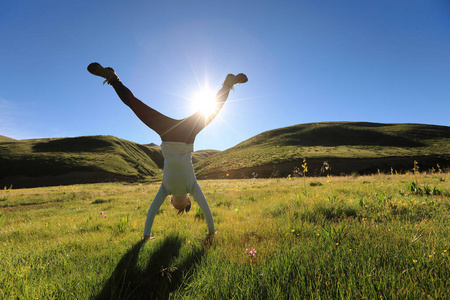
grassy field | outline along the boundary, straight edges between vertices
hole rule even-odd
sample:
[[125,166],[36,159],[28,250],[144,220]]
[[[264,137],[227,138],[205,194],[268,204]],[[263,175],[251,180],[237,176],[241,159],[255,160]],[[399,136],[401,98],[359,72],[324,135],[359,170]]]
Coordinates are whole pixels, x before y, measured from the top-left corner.
[[206,239],[206,226],[202,213],[194,202],[191,212],[178,217],[166,200],[155,220],[153,233],[156,239],[145,242],[140,240],[148,207],[158,188],[158,184],[95,184],[0,191],[0,299],[164,299],[168,298],[207,299],[435,299],[448,297],[450,272],[449,212],[450,208],[450,173],[423,174],[383,175],[344,177],[259,179],[200,181],[214,215],[217,232],[213,239]]

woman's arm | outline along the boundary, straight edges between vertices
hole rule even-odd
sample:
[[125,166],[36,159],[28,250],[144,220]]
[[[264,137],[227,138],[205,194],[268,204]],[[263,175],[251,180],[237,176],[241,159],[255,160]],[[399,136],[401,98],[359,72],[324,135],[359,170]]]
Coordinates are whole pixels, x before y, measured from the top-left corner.
[[209,233],[210,234],[214,234],[215,230],[214,223],[211,211],[204,195],[200,187],[196,181],[192,189],[192,196],[193,196],[195,200],[203,211],[207,225]]
[[145,223],[144,234],[144,239],[146,239],[150,238],[152,226],[154,221],[154,219],[159,209],[163,203],[168,194],[166,190],[162,184],[161,184],[160,188],[155,197],[149,209],[147,214],[147,218]]

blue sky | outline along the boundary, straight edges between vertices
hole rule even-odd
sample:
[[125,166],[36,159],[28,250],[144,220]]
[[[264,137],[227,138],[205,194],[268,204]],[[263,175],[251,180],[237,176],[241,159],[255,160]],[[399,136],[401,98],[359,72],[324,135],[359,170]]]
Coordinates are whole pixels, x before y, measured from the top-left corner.
[[302,123],[332,121],[361,121],[391,123],[423,123],[450,126],[450,2],[437,0],[273,1],[81,1],[49,0],[31,1],[2,0],[0,4],[0,134],[17,139],[84,136],[89,135],[111,135],[139,143],[160,143],[159,137],[137,119],[129,108],[122,103],[109,85],[102,86],[102,79],[89,74],[86,70],[88,64],[95,61],[114,68],[125,85],[131,89],[137,98],[165,114],[175,118],[182,118],[193,112],[189,99],[207,81],[211,87],[217,88],[228,73],[245,72],[250,82],[237,87],[216,119],[197,136],[195,149],[226,149],[263,131]]

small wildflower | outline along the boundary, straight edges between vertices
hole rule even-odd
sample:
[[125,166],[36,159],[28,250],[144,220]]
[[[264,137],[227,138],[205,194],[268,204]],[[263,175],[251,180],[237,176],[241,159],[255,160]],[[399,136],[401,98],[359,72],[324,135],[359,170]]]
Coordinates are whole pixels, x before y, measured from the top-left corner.
[[349,250],[350,251],[352,251],[351,247]]
[[295,229],[292,229],[291,232],[294,233],[295,231]]
[[433,255],[432,256],[430,253],[429,258],[432,258]]
[[105,213],[102,211],[100,211],[100,215],[103,215]]
[[415,259],[413,259],[413,263],[417,263],[417,260]]
[[320,233],[317,233],[317,236],[320,236]]
[[250,249],[246,248],[246,254],[250,256],[250,258],[254,258],[255,257],[257,252],[255,248],[253,247]]
[[340,245],[338,244],[340,243],[335,243],[336,246]]
[[308,171],[308,169],[306,159],[303,159],[303,165],[302,163],[303,172],[303,176],[306,176],[306,174]]

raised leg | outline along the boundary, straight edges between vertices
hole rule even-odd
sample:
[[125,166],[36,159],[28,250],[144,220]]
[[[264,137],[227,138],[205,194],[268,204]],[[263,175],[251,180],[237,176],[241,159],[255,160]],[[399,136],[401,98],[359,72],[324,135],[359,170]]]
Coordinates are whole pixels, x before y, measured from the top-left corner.
[[163,141],[165,140],[165,136],[175,127],[179,124],[179,121],[170,118],[162,114],[145,104],[134,96],[128,88],[124,86],[113,69],[108,67],[105,68],[98,63],[91,63],[87,68],[90,73],[94,75],[107,79],[103,82],[108,82],[108,84],[112,85],[118,95],[123,102],[132,109],[141,121],[160,135]]
[[168,117],[154,109],[148,106],[134,96],[132,92],[126,87],[123,84],[119,79],[115,81],[111,82],[111,84],[115,90],[119,97],[126,105],[130,107],[139,119],[145,124],[159,134],[162,138],[166,135],[175,127],[178,125],[179,121]]
[[217,92],[216,97],[216,107],[215,111],[211,114],[207,116],[203,115],[201,112],[197,112],[186,118],[181,120],[183,125],[179,126],[178,130],[185,136],[189,137],[189,143],[193,143],[196,135],[212,121],[220,111],[224,105],[229,95],[230,90],[236,84],[244,83],[248,81],[247,76],[241,73],[236,75],[229,74],[226,78],[221,89]]

